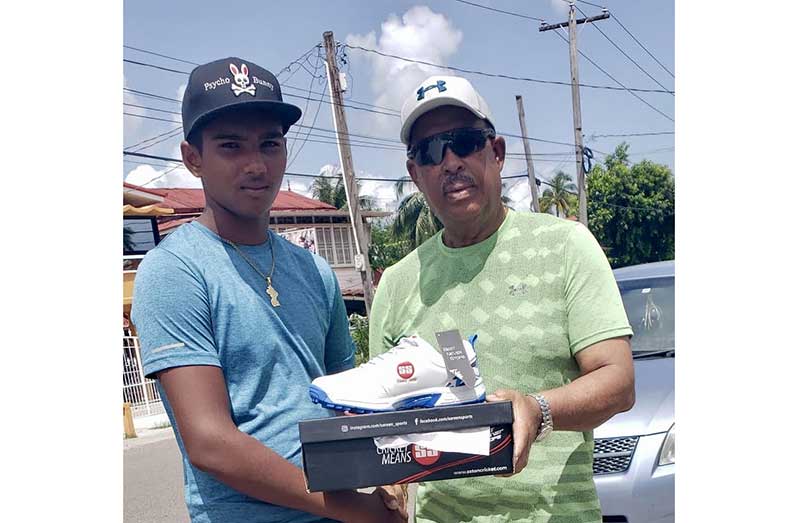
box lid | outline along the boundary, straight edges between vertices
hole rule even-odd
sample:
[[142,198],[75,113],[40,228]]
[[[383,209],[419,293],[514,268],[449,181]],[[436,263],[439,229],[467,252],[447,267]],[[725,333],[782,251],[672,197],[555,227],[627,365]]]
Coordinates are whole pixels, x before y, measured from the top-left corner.
[[299,422],[300,443],[311,443],[372,437],[453,430],[513,423],[512,403],[507,401],[445,407],[418,409],[392,412],[336,417]]

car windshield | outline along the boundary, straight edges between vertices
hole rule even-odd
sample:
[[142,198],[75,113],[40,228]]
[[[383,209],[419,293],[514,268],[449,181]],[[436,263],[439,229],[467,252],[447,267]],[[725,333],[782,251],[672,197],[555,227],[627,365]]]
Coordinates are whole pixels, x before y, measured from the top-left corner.
[[674,277],[661,277],[655,278],[619,281],[618,284],[623,302],[629,321],[634,333],[631,343],[633,352],[636,357],[649,353],[661,353],[666,355],[675,349],[674,315]]

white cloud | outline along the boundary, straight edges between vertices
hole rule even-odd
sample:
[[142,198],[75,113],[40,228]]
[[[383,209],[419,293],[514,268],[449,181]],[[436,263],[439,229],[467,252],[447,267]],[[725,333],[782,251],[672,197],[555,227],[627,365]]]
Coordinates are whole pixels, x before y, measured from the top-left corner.
[[174,166],[161,168],[156,168],[150,165],[139,165],[127,174],[125,178],[126,182],[150,188],[202,188],[201,182],[182,166],[174,169]]
[[[394,14],[389,15],[388,19],[381,24],[379,36],[374,30],[364,35],[347,35],[346,39],[347,44],[377,50],[384,53],[445,65],[449,57],[455,54],[463,38],[463,33],[454,27],[450,21],[442,14],[436,13],[426,6],[415,6],[410,9],[400,18]],[[358,57],[367,60],[372,68],[372,88],[375,95],[375,105],[399,109],[407,96],[428,76],[446,72],[438,68],[407,62],[370,53],[357,53]],[[398,135],[398,118],[375,114],[373,116],[378,129]]]
[[[569,12],[569,4],[562,0],[550,0],[551,7],[557,15],[563,16],[567,16]],[[557,23],[566,20],[557,20],[556,21],[552,21],[549,23]]]

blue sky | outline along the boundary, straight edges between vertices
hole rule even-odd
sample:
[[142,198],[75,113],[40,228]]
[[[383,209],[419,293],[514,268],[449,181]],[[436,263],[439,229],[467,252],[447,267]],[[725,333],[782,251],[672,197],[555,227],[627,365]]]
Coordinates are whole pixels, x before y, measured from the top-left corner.
[[[235,1],[222,3],[203,0],[166,2],[142,0],[124,2],[124,45],[198,63],[233,55],[258,63],[276,73],[320,43],[323,31],[332,30],[337,41],[423,61],[497,74],[569,82],[568,45],[552,31],[540,34],[537,21],[489,11],[453,0],[418,2],[296,0],[292,2]],[[611,152],[621,140],[629,141],[633,162],[646,158],[673,167],[674,135],[596,138],[592,135],[664,132],[674,131],[674,123],[625,91],[581,88],[582,116],[586,144],[598,152]],[[571,87],[456,73],[468,77],[489,103],[500,132],[520,134],[515,95],[523,95],[528,136],[573,144]],[[451,74],[432,67],[404,62],[349,48],[347,52],[347,97],[355,107],[370,104],[397,111],[414,86],[430,74]],[[603,5],[673,73],[674,7],[672,0],[637,2],[592,0],[593,4]],[[179,127],[179,104],[125,91],[125,112],[176,121],[176,124],[125,115],[125,148]],[[306,70],[296,65],[279,75],[287,101],[307,109],[304,124],[309,126],[318,110],[315,128],[333,129],[329,104],[307,100],[307,90],[327,93],[326,81],[309,75],[318,63],[318,76],[325,70],[314,49],[303,62]],[[581,25],[578,37],[579,49],[628,88],[662,89],[617,49],[594,27]],[[179,100],[188,75],[128,63],[124,64],[125,88]],[[382,142],[390,148],[353,147],[354,166],[359,177],[394,178],[405,176],[404,155],[398,143]],[[185,169],[163,162],[126,157],[151,164],[124,162],[126,180],[151,187],[175,186],[200,187]],[[298,140],[293,145],[288,172],[333,174],[339,162],[335,145]],[[662,85],[673,91],[674,79],[642,50],[614,19],[595,24]],[[480,4],[554,22],[567,20],[567,4],[561,0],[474,0]],[[398,141],[399,117],[352,109],[346,111],[350,133]],[[547,180],[558,168],[572,175],[576,171],[571,146],[532,142],[537,176]],[[190,72],[191,64],[124,48],[125,59]],[[386,209],[397,205],[391,182],[363,181],[361,191],[374,197]],[[145,149],[131,148],[144,153],[179,159],[179,132]],[[618,85],[582,57],[580,61],[580,83],[607,86]],[[529,190],[525,178],[507,180],[508,193],[517,209],[528,206]],[[675,97],[666,93],[637,93],[647,102],[673,119]],[[525,162],[517,156],[506,163],[503,176],[525,173]],[[288,177],[292,190],[307,193],[311,178]],[[508,152],[523,153],[520,139],[508,138]],[[330,133],[313,130],[309,140],[333,141]],[[589,15],[598,14],[600,9],[579,1],[576,6]]]

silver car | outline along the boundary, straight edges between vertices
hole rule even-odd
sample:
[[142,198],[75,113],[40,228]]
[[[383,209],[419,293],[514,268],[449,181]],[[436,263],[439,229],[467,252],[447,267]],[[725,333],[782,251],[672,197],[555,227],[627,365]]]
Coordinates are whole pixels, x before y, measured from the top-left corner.
[[632,343],[635,371],[636,403],[630,411],[616,415],[594,431],[595,440],[593,469],[604,522],[644,523],[672,523],[674,519],[675,449],[674,387],[675,336],[674,331],[674,261],[666,261],[626,267],[614,271],[629,320],[634,332]]

